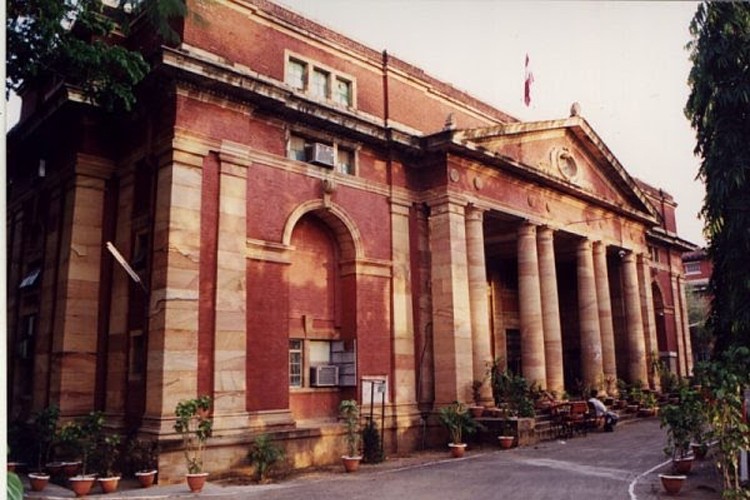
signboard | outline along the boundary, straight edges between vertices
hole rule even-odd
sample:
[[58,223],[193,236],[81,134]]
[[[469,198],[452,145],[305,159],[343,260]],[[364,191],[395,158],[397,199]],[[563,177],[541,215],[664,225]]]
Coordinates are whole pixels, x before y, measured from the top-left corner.
[[388,401],[388,389],[387,376],[363,376],[361,380],[362,390],[362,406],[370,406],[368,405],[378,406]]

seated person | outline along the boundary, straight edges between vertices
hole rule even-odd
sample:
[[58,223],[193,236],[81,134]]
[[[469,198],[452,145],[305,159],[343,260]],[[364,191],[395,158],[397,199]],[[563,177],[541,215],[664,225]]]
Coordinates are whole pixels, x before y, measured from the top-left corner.
[[597,418],[604,417],[604,430],[609,432],[613,431],[619,417],[615,412],[609,411],[601,400],[597,398],[598,390],[592,390],[590,394],[590,399],[587,401],[594,407]]

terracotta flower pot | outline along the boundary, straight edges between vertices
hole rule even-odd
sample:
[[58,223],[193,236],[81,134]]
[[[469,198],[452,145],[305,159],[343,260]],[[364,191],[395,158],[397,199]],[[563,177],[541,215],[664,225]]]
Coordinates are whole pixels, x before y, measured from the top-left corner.
[[686,475],[679,475],[659,474],[660,479],[663,487],[666,492],[670,495],[674,495],[678,494],[682,487],[686,479]]
[[15,472],[19,470],[24,464],[21,462],[20,462],[11,461],[7,462],[7,471],[10,472]]
[[451,451],[451,455],[455,458],[461,458],[465,455],[465,451],[467,446],[465,443],[453,444],[455,443],[449,443],[449,447]]
[[696,459],[701,460],[705,458],[707,454],[708,450],[708,446],[704,443],[691,443],[691,449]]
[[654,408],[640,408],[637,413],[639,417],[651,417],[656,415],[656,409]]
[[69,478],[78,475],[80,472],[82,463],[79,461],[73,461],[71,462],[63,462],[63,472],[65,476]]
[[673,467],[676,473],[682,475],[687,474],[691,471],[694,459],[695,458],[692,456],[681,458],[677,458],[673,460]]
[[342,460],[346,473],[356,472],[359,468],[360,462],[362,458],[361,456],[356,456],[352,457],[348,456],[342,456]]
[[186,480],[191,492],[197,493],[201,492],[204,486],[208,476],[208,473],[199,473],[189,474],[191,473],[186,474]]
[[501,448],[504,449],[509,449],[513,446],[515,438],[514,436],[498,436],[498,439],[500,443]]
[[96,479],[92,476],[76,476],[69,478],[70,487],[71,487],[77,497],[85,496],[89,494],[93,486]]
[[469,407],[469,409],[471,413],[474,418],[478,418],[482,417],[485,409],[484,406],[480,406],[476,405],[478,406],[473,406]]
[[151,470],[149,471],[139,471],[135,473],[135,475],[139,482],[142,488],[146,488],[150,487],[154,484],[157,472],[156,470]]
[[45,464],[45,467],[48,472],[50,476],[55,477],[63,475],[65,466],[65,462],[53,462]]
[[98,478],[97,480],[101,488],[102,492],[106,494],[114,492],[117,490],[121,476],[114,476],[112,477]]
[[32,491],[43,491],[49,483],[50,478],[50,474],[38,473],[29,473],[28,476],[30,484]]

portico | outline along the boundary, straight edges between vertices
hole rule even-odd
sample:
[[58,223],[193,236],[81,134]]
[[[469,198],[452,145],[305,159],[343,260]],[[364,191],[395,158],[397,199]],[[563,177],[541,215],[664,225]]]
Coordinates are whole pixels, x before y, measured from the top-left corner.
[[[585,122],[577,117],[551,122],[495,127],[484,130],[447,131],[432,137],[432,148],[444,152],[448,194],[429,199],[429,245],[432,251],[432,297],[435,338],[435,403],[441,404],[456,399],[469,400],[471,380],[486,380],[487,367],[494,361],[557,395],[581,385],[605,389],[617,379],[654,385],[655,377],[647,371],[655,335],[654,306],[648,302],[651,288],[646,241],[649,226],[657,219],[654,207]],[[488,382],[482,388],[483,399],[489,398]],[[506,139],[512,135],[514,148],[506,148]]]

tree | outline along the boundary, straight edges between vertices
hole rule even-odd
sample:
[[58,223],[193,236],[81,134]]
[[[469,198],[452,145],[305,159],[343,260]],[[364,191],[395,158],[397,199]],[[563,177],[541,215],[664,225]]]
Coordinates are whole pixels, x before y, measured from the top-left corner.
[[108,110],[121,109],[129,110],[135,102],[134,88],[147,74],[149,67],[142,54],[118,43],[116,35],[128,33],[130,19],[141,12],[166,41],[176,41],[179,35],[170,27],[169,22],[186,14],[185,0],[120,0],[113,6],[106,5],[102,0],[8,0],[6,22],[7,44],[7,62],[6,93],[49,83],[61,81],[80,88],[88,99]]
[[693,39],[688,45],[693,66],[689,78],[691,89],[685,112],[696,132],[697,142],[695,153],[702,158],[698,176],[706,185],[706,194],[701,212],[705,222],[705,233],[709,243],[708,251],[713,263],[713,273],[709,289],[713,297],[708,325],[716,338],[715,351],[716,355],[734,346],[750,346],[750,214],[750,88],[750,2],[714,2],[700,4],[690,26]]

